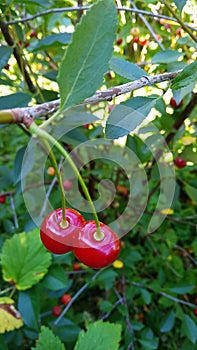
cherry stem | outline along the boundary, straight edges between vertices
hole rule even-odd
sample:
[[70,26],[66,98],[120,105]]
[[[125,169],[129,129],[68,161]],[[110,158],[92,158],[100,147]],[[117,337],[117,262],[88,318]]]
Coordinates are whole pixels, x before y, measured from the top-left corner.
[[[59,150],[59,151],[68,162],[74,172],[77,176],[82,189],[85,196],[90,205],[95,222],[96,226],[96,239],[99,240],[103,239],[103,233],[100,228],[100,225],[96,210],[90,195],[87,187],[77,167],[69,155],[69,154],[55,138],[49,134],[44,130],[40,129],[34,122],[30,125],[29,129],[30,131],[34,136],[34,134],[38,136],[42,139],[46,140]],[[58,171],[60,182],[62,185],[61,175],[60,177],[59,170]],[[63,189],[63,184],[62,187]]]
[[60,188],[62,207],[62,220],[60,224],[62,228],[66,228],[67,227],[66,214],[66,201],[63,184],[61,174],[59,170],[57,162],[55,156],[49,143],[46,138],[44,138],[42,134],[42,136],[39,135],[44,145],[48,152],[51,163],[53,165],[57,179]]

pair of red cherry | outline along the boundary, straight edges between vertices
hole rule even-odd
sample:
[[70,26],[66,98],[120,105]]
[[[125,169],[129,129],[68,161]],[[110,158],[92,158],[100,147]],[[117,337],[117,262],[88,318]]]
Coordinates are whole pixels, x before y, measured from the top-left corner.
[[66,210],[66,222],[67,226],[62,225],[62,209],[58,208],[47,215],[41,225],[40,231],[40,235],[43,245],[51,252],[55,254],[64,254],[72,250],[77,259],[87,266],[93,268],[102,268],[111,264],[118,256],[120,249],[120,240],[114,231],[108,226],[100,222],[100,235],[98,235],[95,220],[86,221],[80,213],[74,209],[68,208]]

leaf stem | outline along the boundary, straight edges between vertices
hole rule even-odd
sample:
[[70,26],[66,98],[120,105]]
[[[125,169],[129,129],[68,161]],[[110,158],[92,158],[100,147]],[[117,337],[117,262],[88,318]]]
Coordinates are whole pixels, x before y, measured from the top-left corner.
[[[53,165],[57,179],[60,188],[62,207],[62,221],[60,225],[64,228],[66,228],[67,224],[66,219],[66,201],[63,184],[62,179],[62,177],[53,151],[47,139],[42,136],[41,138],[44,145],[48,152],[51,163]],[[31,130],[31,127],[30,128]]]
[[103,239],[103,233],[101,232],[99,220],[97,215],[96,210],[90,195],[87,187],[78,169],[68,153],[56,139],[45,131],[41,129],[34,123],[33,122],[29,128],[29,129],[32,134],[35,135],[39,136],[42,140],[44,139],[46,140],[55,147],[56,147],[63,156],[66,159],[76,175],[77,175],[78,179],[84,194],[92,210],[92,213],[95,221],[97,232],[97,238]]

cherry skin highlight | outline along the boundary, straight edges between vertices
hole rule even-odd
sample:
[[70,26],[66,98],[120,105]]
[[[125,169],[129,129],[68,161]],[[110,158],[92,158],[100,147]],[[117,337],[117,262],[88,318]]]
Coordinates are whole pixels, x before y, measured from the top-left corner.
[[55,254],[64,254],[72,250],[73,240],[75,236],[79,231],[83,225],[85,221],[83,217],[80,213],[73,209],[69,208],[66,209],[66,217],[67,227],[61,227],[62,219],[62,207],[53,211],[47,215],[41,225],[40,232],[40,237],[44,246],[51,252]]
[[100,229],[103,235],[101,239],[98,238],[98,233],[97,233],[95,221],[91,220],[85,223],[82,229],[76,237],[75,241],[75,245],[73,249],[74,254],[77,259],[87,266],[93,268],[102,268],[107,266],[111,264],[117,257],[120,251],[120,240],[116,234],[111,228],[104,224],[100,222]]

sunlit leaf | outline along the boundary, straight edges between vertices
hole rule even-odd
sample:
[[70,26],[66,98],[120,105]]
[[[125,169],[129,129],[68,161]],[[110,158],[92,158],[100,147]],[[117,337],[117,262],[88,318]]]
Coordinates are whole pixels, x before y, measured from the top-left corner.
[[20,290],[24,290],[29,288],[43,278],[46,273],[51,262],[51,255],[44,247],[41,242],[39,234],[39,230],[35,230],[28,233],[15,234],[12,238],[6,240],[2,248],[2,266],[3,278],[7,281],[11,281],[15,284],[16,288]]
[[0,333],[2,334],[8,331],[12,331],[15,329],[17,329],[23,326],[23,322],[20,314],[15,308],[13,305],[14,301],[11,299],[7,297],[8,298],[0,298]]

